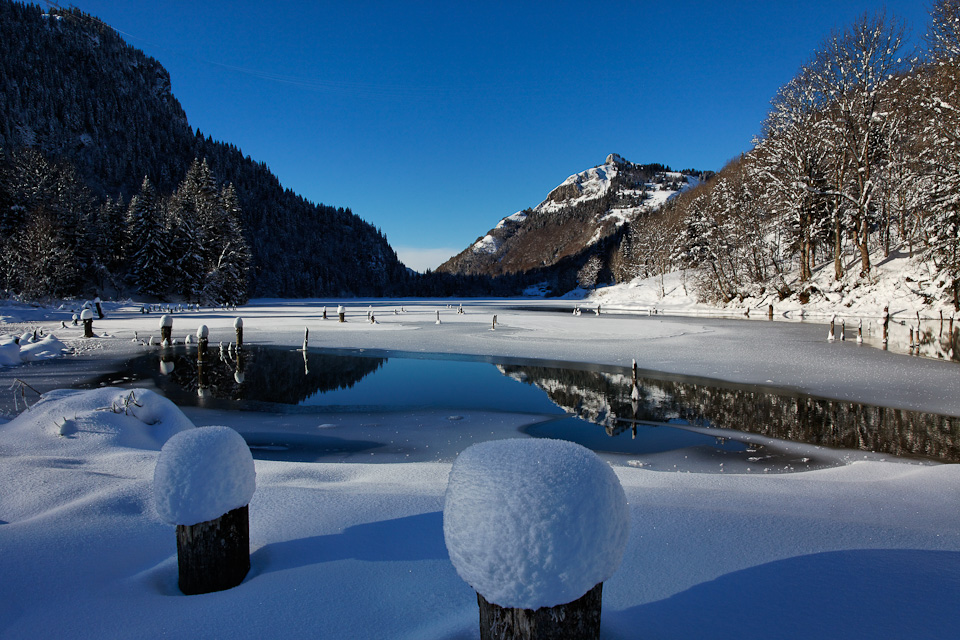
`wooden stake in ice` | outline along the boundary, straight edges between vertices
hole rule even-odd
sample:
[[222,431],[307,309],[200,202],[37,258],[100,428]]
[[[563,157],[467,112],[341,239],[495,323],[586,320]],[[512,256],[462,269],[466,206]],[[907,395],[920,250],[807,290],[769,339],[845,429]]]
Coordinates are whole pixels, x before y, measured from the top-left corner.
[[858,322],[857,342],[858,344],[862,344],[863,342],[862,327],[862,319],[859,319]]
[[338,305],[337,311],[338,315],[338,322],[343,323],[345,322],[345,309],[343,305]]
[[827,339],[830,341],[835,341],[835,323],[836,315],[832,315],[830,322],[830,326]]
[[436,323],[434,323],[438,325],[441,324],[440,313],[440,312],[438,309],[436,312]]
[[207,325],[200,325],[197,330],[198,346],[197,358],[198,372],[198,394],[201,398],[207,395],[206,367],[209,331]]
[[889,318],[890,320],[889,311],[889,307],[885,306],[883,311],[882,324],[883,329],[882,340],[882,344],[886,347],[888,343],[888,336]]
[[305,327],[305,328],[302,351],[306,354],[308,347],[308,339],[309,331],[308,327]]
[[243,345],[243,319],[239,317],[234,320],[234,325],[236,332],[236,346],[237,350],[242,349]]
[[84,329],[83,338],[91,338],[95,337],[92,329],[93,317],[93,313],[91,309],[87,308],[82,311],[80,315]]
[[161,346],[166,347],[170,346],[172,343],[172,336],[173,318],[170,314],[165,314],[160,318]]
[[496,329],[497,319],[497,315],[493,315],[492,324],[492,330],[494,330]]
[[774,315],[774,309],[773,304],[768,304],[767,316],[769,320],[772,320]]

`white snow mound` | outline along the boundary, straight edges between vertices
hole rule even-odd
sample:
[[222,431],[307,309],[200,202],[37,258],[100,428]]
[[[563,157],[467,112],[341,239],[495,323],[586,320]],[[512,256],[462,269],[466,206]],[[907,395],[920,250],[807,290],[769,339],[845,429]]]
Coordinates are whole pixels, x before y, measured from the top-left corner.
[[0,366],[13,366],[21,364],[20,345],[15,342],[11,339],[0,342]]
[[22,342],[19,349],[20,353],[20,357],[23,362],[29,362],[60,357],[67,349],[66,345],[61,341],[52,335],[48,335],[36,342],[31,342],[28,344]]
[[25,435],[42,432],[78,439],[82,442],[121,446],[157,451],[174,434],[195,427],[176,405],[159,394],[143,389],[102,388],[91,390],[53,390],[43,394],[39,401],[7,425],[12,430],[23,430]]
[[629,513],[624,491],[614,471],[592,451],[571,442],[545,439],[509,439],[476,444],[463,451],[453,463],[446,492],[443,519],[444,535],[450,558],[460,577],[489,601],[504,607],[534,609],[572,602],[613,575],[621,561],[629,531]]
[[212,520],[249,503],[255,491],[256,479],[255,465],[247,444],[235,430],[222,426],[211,426],[181,432],[170,439],[161,450],[154,473],[154,495],[157,512],[168,524],[191,525]]

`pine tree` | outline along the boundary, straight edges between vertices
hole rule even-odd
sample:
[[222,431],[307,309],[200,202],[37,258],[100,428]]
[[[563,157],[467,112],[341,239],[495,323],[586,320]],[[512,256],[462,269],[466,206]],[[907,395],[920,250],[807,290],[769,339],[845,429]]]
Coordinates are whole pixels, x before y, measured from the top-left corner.
[[126,224],[128,263],[135,286],[141,294],[163,298],[169,289],[168,270],[169,261],[168,248],[164,235],[166,231],[162,218],[162,210],[159,199],[149,179],[144,177],[140,192],[132,198],[127,211]]

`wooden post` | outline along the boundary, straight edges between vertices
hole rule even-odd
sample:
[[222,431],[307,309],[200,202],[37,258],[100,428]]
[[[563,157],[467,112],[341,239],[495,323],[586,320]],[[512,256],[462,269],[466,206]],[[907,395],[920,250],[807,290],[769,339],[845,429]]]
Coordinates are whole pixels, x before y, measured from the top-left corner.
[[858,319],[858,323],[857,340],[856,340],[859,345],[863,342],[862,327],[862,319]]
[[440,313],[440,312],[438,309],[436,312],[436,319],[437,317],[435,324],[441,324]]
[[309,331],[308,327],[305,327],[305,331],[304,335],[302,351],[306,354],[308,347],[308,339]]
[[544,607],[534,610],[502,607],[488,602],[478,592],[481,640],[590,640],[599,638],[601,615],[602,583],[599,583],[580,598],[572,602],[551,607]]
[[206,395],[207,391],[207,385],[205,365],[207,359],[208,339],[209,331],[206,325],[200,325],[197,331],[198,343],[197,361],[198,373],[198,395],[202,397]]
[[841,328],[840,339],[841,341],[845,341],[845,319],[841,319]]
[[95,337],[92,329],[93,317],[92,309],[86,308],[81,313],[80,317],[83,323],[84,331],[83,338],[91,338]]
[[832,341],[835,340],[835,315],[831,317],[830,323],[829,327],[830,325],[828,336],[828,341]]
[[322,312],[322,318],[323,320],[327,320],[327,312],[325,307],[323,307]]
[[98,319],[103,319],[104,315],[101,304],[101,300],[98,295],[94,300],[95,307],[98,315]]
[[231,511],[216,519],[192,525],[177,525],[176,531],[178,556],[179,588],[186,596],[226,590],[239,585],[249,572],[250,564],[249,541],[249,511],[246,505]]
[[885,306],[884,308],[882,324],[883,328],[882,342],[885,348],[888,343],[888,337],[889,315],[888,306]]
[[774,308],[772,304],[768,304],[767,316],[769,320],[772,320],[774,315]]
[[345,308],[341,305],[339,305],[337,310],[338,316],[338,320],[341,324],[345,322]]
[[234,325],[236,332],[236,346],[237,350],[242,349],[243,345],[243,319],[239,317],[235,319]]
[[161,317],[160,323],[161,337],[161,346],[170,346],[172,343],[172,332],[173,320],[172,316],[166,314]]
[[497,315],[493,315],[492,324],[492,330],[495,330],[496,328],[497,319]]

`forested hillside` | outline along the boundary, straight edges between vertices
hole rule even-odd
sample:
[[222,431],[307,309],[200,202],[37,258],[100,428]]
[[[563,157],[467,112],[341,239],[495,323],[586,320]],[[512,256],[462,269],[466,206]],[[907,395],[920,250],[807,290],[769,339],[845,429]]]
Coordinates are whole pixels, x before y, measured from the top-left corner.
[[283,188],[268,168],[229,144],[215,141],[192,129],[170,89],[170,77],[158,62],[127,44],[109,26],[77,10],[44,12],[40,7],[0,0],[0,277],[0,287],[24,297],[87,295],[97,290],[208,302],[240,302],[249,295],[288,297],[355,294],[379,295],[393,291],[408,275],[380,231],[346,209],[314,204]]
[[814,270],[831,269],[833,291],[873,286],[876,262],[892,255],[910,255],[921,264],[930,284],[927,304],[950,303],[960,311],[960,15],[960,0],[939,0],[934,4],[922,54],[913,59],[906,47],[904,29],[895,18],[882,14],[866,17],[829,35],[792,81],[778,91],[754,148],[725,167],[715,178],[671,201],[655,215],[633,221],[616,255],[623,270],[620,281],[684,269],[692,270],[697,293],[703,301],[724,303],[774,293],[782,299],[792,295],[804,303],[822,294],[812,283]]

